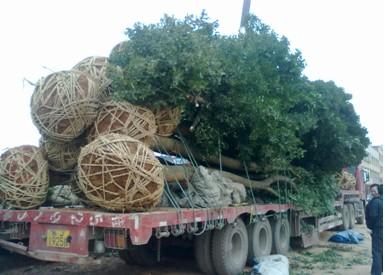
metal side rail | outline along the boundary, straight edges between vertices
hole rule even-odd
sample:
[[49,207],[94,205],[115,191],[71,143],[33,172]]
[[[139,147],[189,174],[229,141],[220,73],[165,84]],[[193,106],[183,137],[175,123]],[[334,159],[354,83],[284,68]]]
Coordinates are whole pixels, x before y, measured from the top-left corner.
[[[128,213],[112,213],[106,212],[75,209],[66,209],[44,208],[37,210],[0,210],[0,223],[26,223],[30,224],[30,242],[29,246],[30,250],[35,250],[47,243],[51,233],[54,234],[54,231],[62,231],[63,238],[67,238],[71,245],[79,244],[76,253],[80,252],[85,255],[84,245],[79,245],[92,238],[93,231],[97,228],[102,229],[106,229],[127,230],[132,244],[137,245],[146,244],[149,240],[155,230],[165,231],[176,225],[184,225],[187,231],[199,223],[203,223],[207,221],[224,221],[231,224],[239,216],[243,214],[263,215],[269,212],[282,213],[294,208],[289,204],[262,204],[260,205],[250,205],[216,208],[189,209],[185,208],[177,210],[173,208],[163,208],[148,212]],[[64,247],[61,243],[52,243],[52,247]]]

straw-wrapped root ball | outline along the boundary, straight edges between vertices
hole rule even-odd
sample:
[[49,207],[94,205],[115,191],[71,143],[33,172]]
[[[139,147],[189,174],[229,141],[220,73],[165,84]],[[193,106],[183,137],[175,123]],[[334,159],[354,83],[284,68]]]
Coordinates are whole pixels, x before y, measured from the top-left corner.
[[40,140],[40,146],[44,154],[48,161],[49,169],[55,171],[63,172],[72,171],[76,167],[78,158],[80,153],[81,146],[84,145],[85,141],[84,139],[80,138],[75,139],[69,142],[58,142],[54,140],[47,137],[45,137]]
[[143,107],[133,105],[127,102],[119,102],[111,101],[105,103],[89,133],[89,141],[93,140],[98,136],[111,133],[116,133],[126,135],[147,144],[149,144],[153,137],[156,131],[155,117],[152,111]]
[[47,162],[43,157],[41,150],[37,147],[29,145],[24,145],[7,150],[1,155],[0,170],[0,201],[7,207],[22,209],[29,209],[40,206],[46,199],[48,188],[48,166]]
[[124,135],[116,134],[109,134],[100,136],[94,141],[82,148],[79,158],[78,165],[78,180],[79,187],[90,201],[104,208],[117,211],[141,211],[149,209],[153,207],[160,201],[163,190],[164,183],[162,167],[152,151],[141,142],[137,140]]
[[31,98],[31,112],[33,122],[42,134],[56,140],[67,142],[81,135],[94,121],[98,113],[100,105],[100,99],[95,82],[85,74],[77,71],[61,71],[47,76],[38,83]]
[[108,59],[107,57],[97,56],[91,56],[84,59],[74,66],[71,70],[79,71],[87,74],[92,80],[96,82],[100,96],[101,100],[106,101],[110,96],[110,88],[111,80],[107,77]]
[[171,136],[174,132],[178,125],[181,119],[181,108],[177,107],[173,108],[169,107],[165,107],[163,108],[156,108],[152,109],[153,113],[154,113],[157,127],[157,131],[156,133],[161,136]]

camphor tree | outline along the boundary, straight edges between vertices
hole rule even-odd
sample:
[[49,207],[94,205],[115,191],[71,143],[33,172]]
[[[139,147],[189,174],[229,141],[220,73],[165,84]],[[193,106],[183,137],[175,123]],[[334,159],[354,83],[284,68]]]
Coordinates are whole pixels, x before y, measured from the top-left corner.
[[109,71],[115,98],[136,104],[153,107],[166,106],[171,107],[180,106],[183,110],[183,117],[180,127],[189,143],[203,155],[222,154],[247,162],[256,162],[267,174],[276,170],[301,169],[297,181],[299,185],[304,184],[310,188],[329,188],[333,183],[332,176],[344,166],[358,164],[365,155],[365,149],[369,143],[366,130],[361,125],[352,105],[349,101],[352,98],[332,82],[310,81],[303,74],[305,63],[299,50],[291,51],[288,39],[279,36],[255,16],[250,16],[247,21],[244,32],[230,36],[220,35],[217,30],[218,23],[210,20],[204,12],[199,17],[187,16],[181,20],[165,15],[159,23],[146,25],[138,23],[126,31],[128,39],[118,51],[112,51],[110,57],[111,67]]

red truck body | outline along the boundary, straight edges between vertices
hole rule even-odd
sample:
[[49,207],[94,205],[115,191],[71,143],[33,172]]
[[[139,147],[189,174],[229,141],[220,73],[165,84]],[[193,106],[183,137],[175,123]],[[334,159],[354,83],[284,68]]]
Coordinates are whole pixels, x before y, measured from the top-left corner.
[[[289,233],[293,244],[298,244],[304,247],[310,246],[318,241],[318,233],[339,226],[346,228],[352,227],[357,218],[357,222],[363,222],[362,185],[362,181],[357,183],[356,190],[343,190],[335,203],[336,214],[332,215],[319,217],[308,214],[290,204],[255,204],[216,208],[158,208],[149,212],[127,213],[113,213],[87,209],[75,208],[41,208],[37,210],[0,210],[0,246],[8,250],[41,260],[80,263],[86,260],[95,250],[95,241],[102,242],[102,248],[122,250],[147,244],[151,238],[158,240],[168,237],[177,237],[183,235],[200,235],[210,230],[219,231],[241,219],[246,226],[251,226],[269,220],[273,231],[277,223],[273,220],[287,219],[290,228]],[[304,225],[309,226],[312,230],[304,230]],[[274,234],[271,238],[276,238]]]

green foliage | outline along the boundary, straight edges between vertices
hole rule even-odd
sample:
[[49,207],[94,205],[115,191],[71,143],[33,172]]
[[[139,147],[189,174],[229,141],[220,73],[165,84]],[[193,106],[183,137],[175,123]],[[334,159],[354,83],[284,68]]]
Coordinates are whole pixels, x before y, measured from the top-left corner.
[[316,172],[320,171],[332,174],[337,172],[349,165],[358,165],[365,155],[365,150],[369,144],[369,140],[366,136],[367,130],[360,125],[359,118],[355,112],[353,106],[349,101],[351,99],[351,95],[345,93],[343,89],[338,87],[332,82],[315,81],[311,83],[313,93],[317,96],[313,110],[313,117],[317,119],[316,126],[302,136],[303,143],[303,147],[305,151],[304,157],[294,163],[312,171]]
[[366,129],[361,126],[350,100],[351,96],[332,82],[310,81],[302,74],[305,64],[299,50],[291,51],[289,41],[284,37],[280,37],[255,16],[249,16],[244,33],[232,36],[222,36],[217,33],[218,24],[209,20],[203,12],[199,17],[187,16],[181,20],[165,15],[159,23],[146,25],[138,23],[125,31],[129,39],[111,53],[109,73],[115,98],[146,106],[180,106],[183,110],[182,130],[194,125],[194,132],[185,131],[187,140],[205,154],[218,154],[219,150],[225,155],[248,162],[253,161],[263,167],[272,167],[284,170],[292,166],[302,168],[297,181],[299,192],[292,195],[292,199],[303,208],[320,214],[331,211],[337,188],[332,175],[346,166],[358,164],[365,155],[365,149],[369,143]]
[[334,214],[334,203],[337,196],[339,192],[339,187],[335,179],[335,177],[327,174],[314,174],[303,169],[299,168],[300,169],[296,169],[297,179],[297,192],[290,194],[289,197],[295,205],[306,212],[310,214],[319,215],[330,214]]
[[112,86],[117,98],[141,105],[162,106],[185,106],[188,97],[193,98],[204,95],[217,81],[219,67],[214,58],[215,49],[212,41],[216,36],[217,22],[208,23],[206,14],[202,13],[199,19],[189,15],[182,21],[166,15],[158,24],[143,25],[137,22],[133,28],[129,28],[125,31],[129,39],[124,45],[120,51],[113,52],[110,58],[111,63],[119,66],[117,70],[111,67],[109,76],[113,79]]

